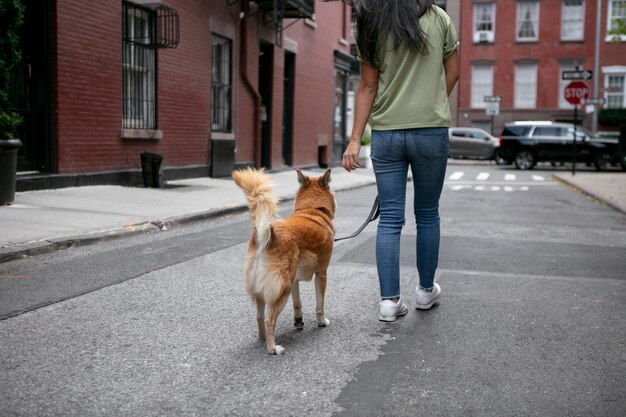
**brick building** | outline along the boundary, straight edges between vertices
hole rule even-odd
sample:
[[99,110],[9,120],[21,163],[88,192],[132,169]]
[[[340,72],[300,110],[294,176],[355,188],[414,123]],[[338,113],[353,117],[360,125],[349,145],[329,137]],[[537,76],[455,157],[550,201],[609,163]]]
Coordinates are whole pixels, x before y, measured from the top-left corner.
[[26,120],[19,133],[25,147],[20,151],[17,190],[102,183],[129,184],[141,183],[140,154],[146,151],[162,155],[166,179],[200,176],[228,176],[234,167],[253,166],[280,169],[290,166],[313,166],[336,163],[345,145],[346,96],[347,80],[352,58],[349,47],[350,9],[340,2],[323,3],[311,0],[167,0],[167,4],[158,0],[106,0],[89,3],[88,8],[81,0],[24,0],[26,7],[23,46],[24,64],[14,83],[13,103]]
[[[626,48],[624,42],[609,35],[608,30],[616,25],[616,20],[626,20],[626,2],[618,0],[501,0],[461,1],[460,26],[462,72],[460,76],[458,110],[456,124],[462,126],[475,126],[499,134],[504,123],[515,120],[549,120],[573,122],[575,108],[564,99],[564,89],[568,81],[562,81],[562,73],[580,68],[594,72],[593,79],[588,81],[592,97],[606,98],[605,108],[626,108],[626,97],[624,91],[624,80],[626,76]],[[584,126],[593,129],[598,108],[582,106],[579,112]],[[484,96],[503,96],[498,115],[493,117],[487,114]],[[596,63],[596,38],[597,4],[601,4],[598,58]],[[597,130],[618,130],[617,126],[599,124]]]

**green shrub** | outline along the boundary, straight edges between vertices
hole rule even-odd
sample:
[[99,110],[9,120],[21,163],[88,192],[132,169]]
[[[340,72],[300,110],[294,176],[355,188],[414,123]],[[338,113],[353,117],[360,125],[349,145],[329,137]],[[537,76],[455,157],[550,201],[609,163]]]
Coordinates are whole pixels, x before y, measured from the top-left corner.
[[621,126],[626,124],[626,108],[603,108],[598,113],[598,122],[604,125]]
[[21,0],[0,0],[0,139],[7,139],[15,137],[15,129],[22,121],[21,116],[11,110],[10,103],[11,81],[13,78],[14,71],[18,70],[21,60],[21,42],[20,38],[22,25],[24,16],[24,6]]

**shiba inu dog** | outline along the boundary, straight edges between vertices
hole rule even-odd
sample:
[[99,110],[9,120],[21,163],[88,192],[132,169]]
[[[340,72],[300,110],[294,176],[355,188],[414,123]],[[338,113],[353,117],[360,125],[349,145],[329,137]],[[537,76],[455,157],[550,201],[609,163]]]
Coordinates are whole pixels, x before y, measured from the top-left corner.
[[253,231],[249,242],[244,273],[245,287],[252,300],[256,303],[258,331],[259,338],[266,340],[268,354],[283,354],[285,349],[275,343],[275,327],[277,318],[287,303],[290,293],[293,301],[295,325],[297,329],[303,329],[302,306],[299,291],[299,281],[310,281],[315,275],[316,303],[316,317],[318,326],[325,327],[330,323],[324,314],[324,301],[327,279],[327,269],[332,255],[335,232],[333,224],[336,208],[335,196],[329,187],[330,179],[330,168],[320,178],[309,178],[297,169],[297,175],[300,186],[294,201],[294,213],[286,218],[277,218],[278,201],[272,190],[271,180],[262,170],[246,169],[232,172],[235,183],[245,192],[253,225]]

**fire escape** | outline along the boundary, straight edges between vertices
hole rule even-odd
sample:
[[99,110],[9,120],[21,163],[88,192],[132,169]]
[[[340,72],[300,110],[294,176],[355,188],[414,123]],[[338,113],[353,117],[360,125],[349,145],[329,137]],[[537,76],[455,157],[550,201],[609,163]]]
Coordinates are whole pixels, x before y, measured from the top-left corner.
[[[312,19],[314,16],[314,0],[257,0],[256,3],[263,14],[263,23],[266,25],[272,23],[275,27],[275,42],[278,47],[282,47],[283,31],[292,25],[298,20],[304,18],[308,18]],[[284,23],[284,19],[296,19],[285,26]],[[227,0],[228,7],[239,0]]]

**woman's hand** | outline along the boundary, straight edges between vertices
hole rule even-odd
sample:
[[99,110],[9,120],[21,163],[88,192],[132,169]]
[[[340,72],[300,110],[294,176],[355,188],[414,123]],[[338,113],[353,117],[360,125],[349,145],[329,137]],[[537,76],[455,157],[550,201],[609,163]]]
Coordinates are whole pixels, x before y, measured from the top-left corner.
[[355,119],[348,145],[343,155],[342,166],[349,172],[360,167],[359,160],[359,154],[361,146],[361,138],[366,127],[377,92],[378,82],[378,69],[370,65],[365,62],[361,62],[361,76],[355,104]]
[[343,155],[342,164],[345,170],[349,172],[358,168],[360,168],[359,157],[360,150],[361,146],[360,139],[358,140],[350,140],[350,141]]

